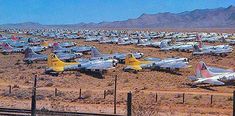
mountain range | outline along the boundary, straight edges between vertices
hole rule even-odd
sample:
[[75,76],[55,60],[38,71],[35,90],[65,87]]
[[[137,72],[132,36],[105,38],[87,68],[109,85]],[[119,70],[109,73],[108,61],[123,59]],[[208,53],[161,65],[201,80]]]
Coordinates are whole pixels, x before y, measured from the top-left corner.
[[135,19],[130,19],[122,21],[107,22],[95,23],[83,23],[73,24],[51,25],[44,25],[37,23],[33,22],[29,22],[13,24],[6,24],[0,25],[0,27],[5,28],[235,28],[235,6],[230,5],[232,6],[230,6],[226,8],[221,8],[223,7],[212,9],[198,9],[191,11],[187,11],[179,13],[171,13],[169,12],[153,14],[143,14],[137,18]]

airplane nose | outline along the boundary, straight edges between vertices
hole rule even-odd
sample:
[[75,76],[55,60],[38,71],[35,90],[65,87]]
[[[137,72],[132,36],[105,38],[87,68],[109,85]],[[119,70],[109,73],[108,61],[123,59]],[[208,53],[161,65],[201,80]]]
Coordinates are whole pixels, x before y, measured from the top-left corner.
[[189,59],[187,58],[184,59],[185,62],[189,62]]
[[144,54],[142,53],[140,53],[140,54],[142,58]]
[[113,62],[113,67],[116,67],[118,62],[118,60],[114,59]]

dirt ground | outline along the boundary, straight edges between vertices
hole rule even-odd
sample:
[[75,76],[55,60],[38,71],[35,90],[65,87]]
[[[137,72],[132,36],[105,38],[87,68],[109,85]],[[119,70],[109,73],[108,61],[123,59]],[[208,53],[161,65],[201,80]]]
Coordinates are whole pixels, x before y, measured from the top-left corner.
[[[31,90],[34,75],[38,75],[38,100],[37,105],[38,109],[43,108],[54,110],[72,111],[93,112],[113,113],[113,101],[114,75],[118,76],[117,87],[118,94],[117,97],[117,112],[121,114],[126,114],[126,100],[127,92],[131,91],[133,94],[133,103],[136,109],[142,109],[145,113],[149,113],[152,115],[232,115],[232,93],[235,89],[235,83],[233,82],[227,83],[227,86],[221,86],[201,85],[197,87],[191,87],[192,82],[186,77],[194,75],[194,69],[197,63],[201,60],[212,66],[216,66],[230,69],[234,69],[235,65],[235,52],[232,53],[225,57],[209,56],[200,56],[194,57],[189,53],[173,51],[165,52],[159,51],[159,48],[143,47],[138,47],[133,45],[123,46],[112,44],[99,44],[95,42],[85,42],[82,40],[72,40],[78,43],[78,45],[91,45],[97,47],[102,53],[119,52],[123,52],[127,53],[133,51],[139,51],[144,53],[144,57],[157,57],[164,58],[173,56],[177,56],[190,58],[190,62],[191,68],[180,70],[179,74],[174,74],[166,72],[145,70],[141,71],[136,74],[122,71],[124,64],[119,64],[115,69],[108,71],[103,80],[92,76],[81,73],[81,76],[77,76],[75,72],[66,72],[56,77],[44,74],[46,62],[40,62],[30,65],[26,65],[22,60],[24,55],[22,54],[0,55],[0,103],[0,107],[30,108],[30,102]],[[104,90],[109,90],[110,94],[104,100],[103,96]],[[78,99],[80,87],[82,90],[82,95],[87,99]],[[148,115],[133,109],[134,113],[137,115]],[[59,91],[58,95],[54,96],[54,90],[56,87]],[[9,85],[13,87],[11,95],[8,91]],[[185,93],[185,103],[182,103],[182,94]],[[210,104],[210,95],[213,95],[213,105]],[[49,54],[51,50],[50,49],[43,53]],[[156,102],[156,92],[159,99]]]

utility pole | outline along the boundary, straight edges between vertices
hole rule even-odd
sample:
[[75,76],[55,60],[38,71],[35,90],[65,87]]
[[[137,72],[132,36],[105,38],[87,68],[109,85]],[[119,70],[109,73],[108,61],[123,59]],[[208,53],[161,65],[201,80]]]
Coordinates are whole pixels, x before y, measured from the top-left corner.
[[34,80],[34,84],[32,90],[32,95],[31,108],[31,116],[36,116],[36,89],[37,79],[37,75],[35,75]]
[[115,82],[114,86],[115,84],[114,93],[114,114],[116,114],[116,100],[117,86],[117,75],[115,75]]
[[130,92],[128,92],[127,97],[127,116],[131,116],[132,114],[131,115],[132,110],[131,112],[132,108],[132,93]]
[[233,116],[235,116],[235,91],[233,91]]

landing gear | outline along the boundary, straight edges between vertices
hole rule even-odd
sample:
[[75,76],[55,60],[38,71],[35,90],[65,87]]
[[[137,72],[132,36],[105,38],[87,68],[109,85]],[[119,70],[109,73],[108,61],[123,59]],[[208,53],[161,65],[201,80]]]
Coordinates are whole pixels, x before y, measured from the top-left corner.
[[54,72],[52,73],[51,74],[51,75],[57,77],[59,74],[60,73]]
[[28,64],[32,64],[34,62],[30,60],[27,60],[26,63]]

